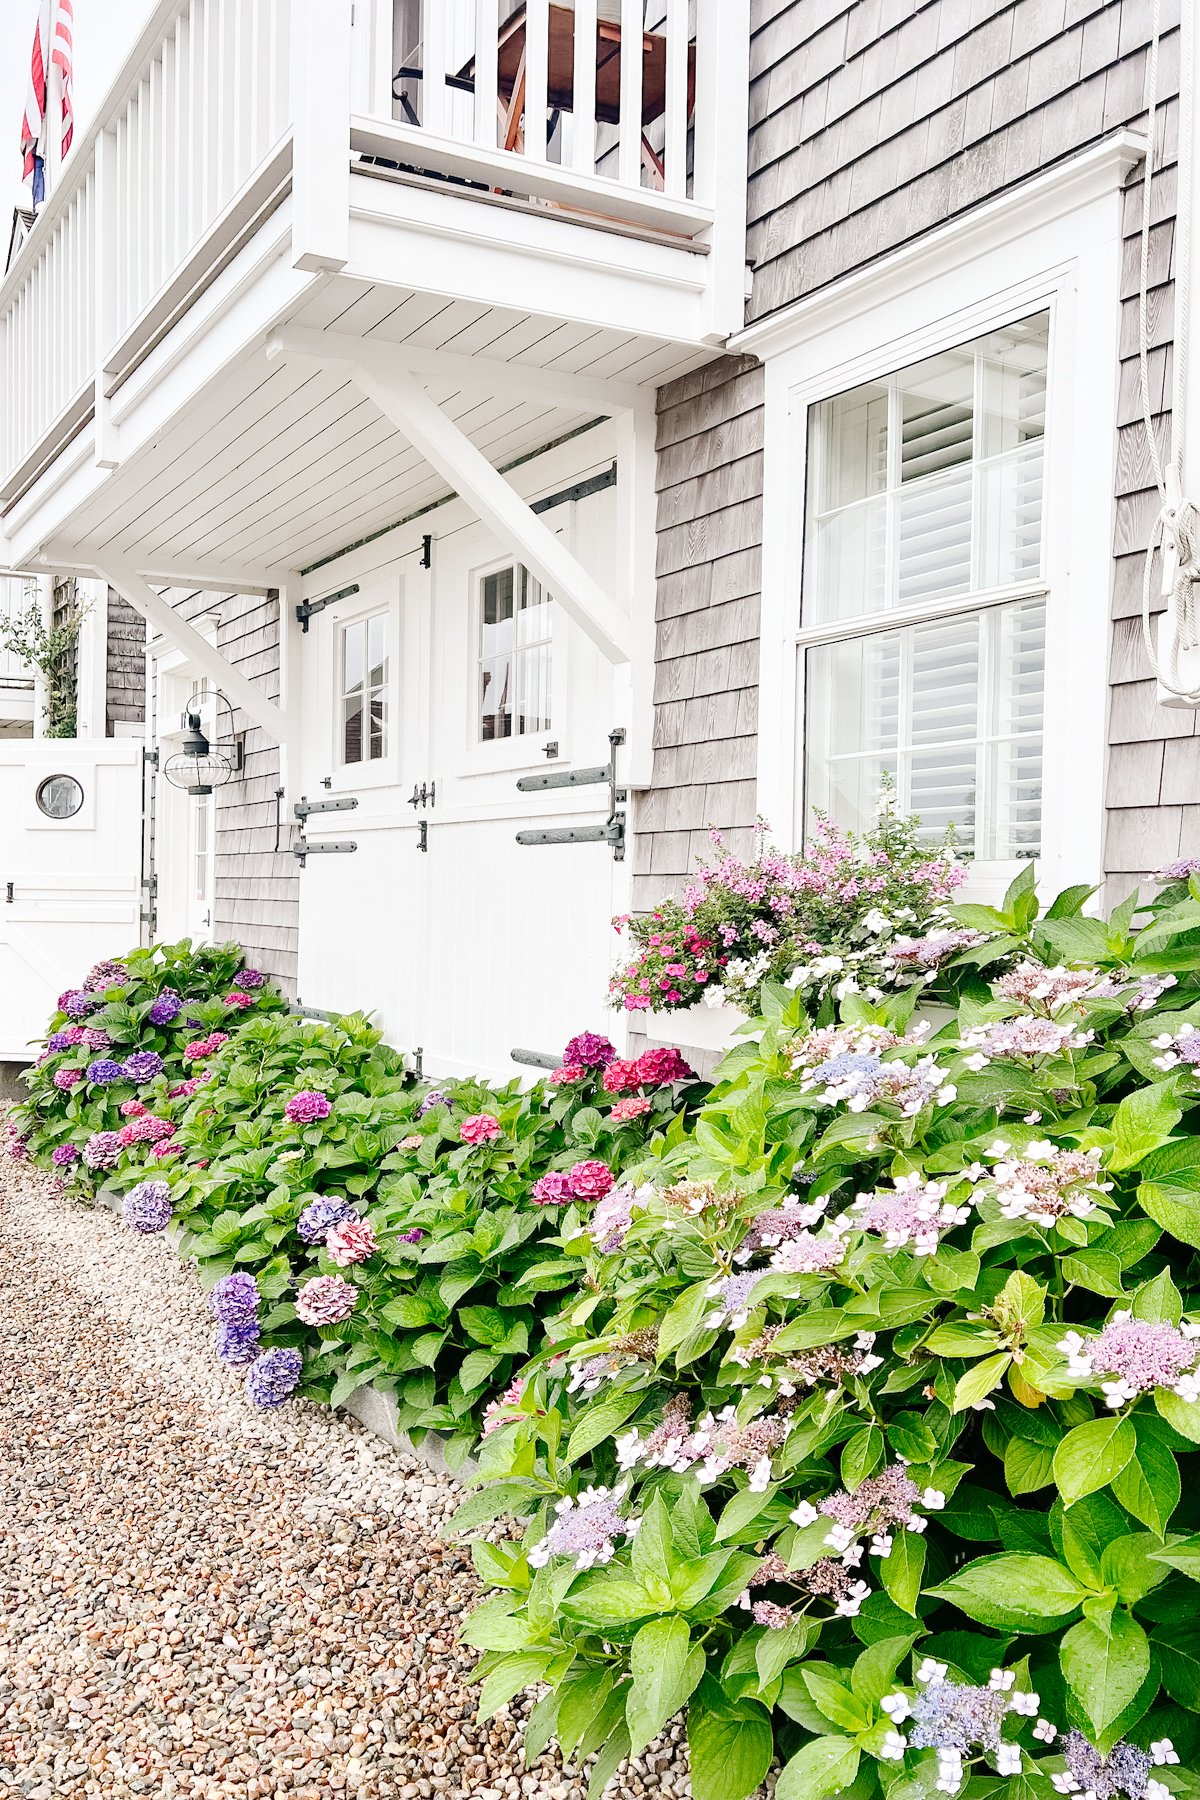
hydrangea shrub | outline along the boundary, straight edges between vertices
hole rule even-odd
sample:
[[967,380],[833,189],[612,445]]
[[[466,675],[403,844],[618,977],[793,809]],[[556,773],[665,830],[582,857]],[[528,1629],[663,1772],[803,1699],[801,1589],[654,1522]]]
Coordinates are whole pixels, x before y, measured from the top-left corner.
[[778,1762],[776,1800],[1070,1795],[1155,1800],[1198,1790],[1200,1674],[1195,1620],[1200,1576],[1200,959],[1200,884],[1171,888],[1139,932],[1129,903],[1107,921],[1082,916],[1079,890],[1040,915],[1027,870],[999,909],[959,908],[953,927],[984,935],[960,969],[965,991],[949,1023],[920,1019],[909,993],[877,1004],[853,994],[829,1025],[804,1015],[798,996],[767,987],[760,1041],[732,1051],[692,1131],[667,1146],[619,1212],[564,1219],[556,1250],[576,1262],[575,1298],[494,1416],[481,1453],[480,1485],[459,1510],[463,1530],[508,1516],[515,1535],[474,1544],[477,1569],[495,1593],[469,1619],[485,1717],[531,1682],[542,1687],[526,1733],[531,1755],[556,1737],[568,1759],[595,1755],[594,1795],[678,1713],[685,1713],[695,1800],[745,1800]]
[[764,846],[761,826],[754,856],[747,862],[727,849],[719,832],[710,833],[715,851],[678,898],[669,898],[648,914],[614,921],[628,930],[634,953],[610,981],[610,1003],[631,1012],[729,1004],[756,1014],[764,982],[784,983],[816,1007],[823,999],[863,991],[877,1000],[887,991],[932,978],[951,956],[980,941],[980,933],[953,922],[946,906],[967,875],[949,839],[932,843],[914,818],[896,814],[891,789],[883,789],[876,825],[862,835],[845,831],[819,813],[805,850],[789,855]]

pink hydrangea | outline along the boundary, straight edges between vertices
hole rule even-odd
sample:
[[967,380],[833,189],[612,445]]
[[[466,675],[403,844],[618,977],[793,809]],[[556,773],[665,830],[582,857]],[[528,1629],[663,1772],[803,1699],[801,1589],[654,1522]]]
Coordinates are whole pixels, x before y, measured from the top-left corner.
[[144,1103],[134,1098],[123,1103],[120,1108],[121,1115],[128,1119],[139,1118],[146,1114],[148,1110]]
[[413,1134],[402,1139],[398,1147],[402,1150],[407,1152],[411,1152],[420,1148],[424,1140],[420,1134]]
[[586,1079],[588,1072],[582,1065],[574,1064],[565,1064],[552,1072],[550,1076],[551,1084],[557,1086],[565,1086],[574,1084]]
[[190,1098],[208,1081],[208,1072],[205,1071],[168,1089],[168,1098]]
[[255,1004],[255,996],[238,990],[234,990],[223,997],[223,1004],[243,1011]]
[[305,1090],[291,1097],[286,1104],[284,1111],[287,1118],[293,1123],[308,1124],[328,1118],[332,1110],[332,1105],[325,1093],[318,1090]]
[[501,1127],[499,1122],[494,1116],[485,1113],[464,1118],[460,1127],[460,1139],[469,1146],[493,1141],[501,1136]]
[[606,1164],[597,1160],[583,1160],[575,1164],[567,1174],[574,1197],[581,1199],[600,1199],[610,1192],[615,1184],[613,1174]]
[[61,1068],[53,1075],[53,1084],[57,1089],[65,1091],[75,1086],[83,1077],[83,1071],[77,1068]]
[[65,1029],[62,1035],[70,1046],[78,1046],[86,1041],[86,1030],[76,1024]]
[[626,1093],[641,1085],[642,1077],[638,1061],[618,1060],[611,1062],[605,1070],[603,1078],[603,1087],[607,1093],[618,1095]]
[[660,1086],[694,1078],[694,1072],[676,1047],[658,1047],[645,1050],[635,1063],[640,1083],[647,1086]]
[[506,1425],[517,1421],[522,1415],[519,1410],[526,1384],[524,1378],[518,1378],[484,1409],[482,1431],[485,1436]]
[[650,1111],[652,1103],[648,1097],[641,1095],[627,1097],[616,1102],[610,1110],[609,1117],[613,1123],[623,1123],[628,1122]]
[[301,1286],[295,1301],[295,1312],[303,1322],[312,1326],[319,1326],[340,1323],[353,1313],[357,1300],[357,1288],[340,1276],[316,1276]]
[[156,1144],[172,1136],[177,1128],[173,1122],[148,1114],[132,1120],[123,1126],[118,1134],[123,1145],[127,1147],[133,1144],[142,1142]]
[[325,1248],[333,1260],[340,1266],[349,1266],[364,1262],[376,1252],[378,1245],[376,1234],[372,1226],[363,1219],[342,1221],[331,1228],[325,1239]]
[[157,1159],[162,1160],[182,1154],[180,1145],[172,1141],[161,1141],[153,1145],[151,1155]]
[[569,1174],[559,1171],[550,1171],[539,1179],[534,1185],[531,1191],[531,1198],[536,1205],[567,1205],[575,1198]]

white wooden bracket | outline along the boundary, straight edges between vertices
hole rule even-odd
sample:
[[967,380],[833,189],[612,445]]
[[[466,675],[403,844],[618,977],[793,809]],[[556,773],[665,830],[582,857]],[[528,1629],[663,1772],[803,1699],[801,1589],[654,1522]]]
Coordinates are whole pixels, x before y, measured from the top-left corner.
[[443,412],[416,376],[384,355],[376,367],[375,346],[354,340],[331,356],[321,347],[281,333],[268,342],[268,356],[284,354],[344,368],[350,378],[507,547],[511,548],[567,615],[615,666],[631,663],[640,647],[633,618],[596,581],[455,422]]
[[148,624],[182,651],[191,666],[211,679],[229,699],[284,750],[292,746],[296,735],[292,721],[249,679],[188,623],[139,572],[125,562],[107,557],[103,566],[94,565],[96,574],[116,590],[141,614]]

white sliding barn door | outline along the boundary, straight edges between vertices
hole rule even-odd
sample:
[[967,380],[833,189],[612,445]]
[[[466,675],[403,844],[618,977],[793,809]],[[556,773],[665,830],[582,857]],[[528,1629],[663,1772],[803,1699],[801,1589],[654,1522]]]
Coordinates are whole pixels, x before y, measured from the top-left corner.
[[28,1060],[30,1039],[43,1033],[60,991],[80,985],[92,964],[137,946],[140,930],[142,744],[131,739],[35,740],[0,742],[0,1060]]

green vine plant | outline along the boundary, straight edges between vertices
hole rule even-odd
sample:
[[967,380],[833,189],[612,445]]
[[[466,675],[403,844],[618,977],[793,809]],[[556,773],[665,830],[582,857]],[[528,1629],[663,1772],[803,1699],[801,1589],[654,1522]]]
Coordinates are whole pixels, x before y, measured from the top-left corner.
[[45,735],[52,738],[74,738],[77,727],[77,646],[82,623],[89,609],[75,600],[61,620],[48,626],[43,618],[40,603],[33,597],[20,613],[7,617],[0,615],[0,647],[18,657],[41,674],[46,685],[46,702],[44,707]]

